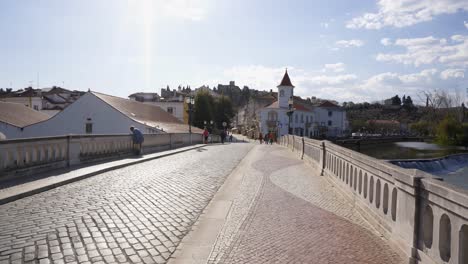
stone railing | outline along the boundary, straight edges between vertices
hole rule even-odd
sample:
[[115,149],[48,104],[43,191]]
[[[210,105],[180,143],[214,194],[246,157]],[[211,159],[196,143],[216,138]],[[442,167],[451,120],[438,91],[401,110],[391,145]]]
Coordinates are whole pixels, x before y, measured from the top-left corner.
[[[10,178],[15,176],[30,175],[34,170],[34,173],[59,168],[63,168],[78,164],[131,155],[133,150],[132,135],[69,135],[67,136],[20,139],[0,141],[0,179]],[[179,134],[151,134],[145,135],[145,139],[142,147],[143,153],[147,153],[190,145],[202,143],[202,134],[177,133]]]
[[405,169],[381,160],[376,159],[339,146],[327,141],[319,141],[288,135],[281,138],[280,143],[293,151],[316,168],[344,194],[352,200],[362,215],[408,257],[411,263],[468,263],[468,190],[463,190],[443,182],[431,175],[415,169]]

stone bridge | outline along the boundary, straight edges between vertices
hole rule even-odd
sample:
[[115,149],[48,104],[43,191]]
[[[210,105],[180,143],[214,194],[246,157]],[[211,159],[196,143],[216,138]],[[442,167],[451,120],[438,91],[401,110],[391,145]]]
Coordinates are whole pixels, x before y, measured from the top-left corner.
[[[468,193],[420,171],[401,168],[325,141],[319,141],[292,136],[282,137],[278,146],[254,143],[202,144],[201,134],[164,134],[145,137],[144,156],[133,158],[131,139],[128,135],[71,136],[0,141],[0,263],[468,263]],[[212,137],[214,143],[219,141],[219,137]]]

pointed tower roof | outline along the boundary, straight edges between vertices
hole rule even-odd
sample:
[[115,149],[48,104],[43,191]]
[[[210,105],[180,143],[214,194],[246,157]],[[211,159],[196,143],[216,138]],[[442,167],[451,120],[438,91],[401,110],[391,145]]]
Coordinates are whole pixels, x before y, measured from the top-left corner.
[[281,86],[286,86],[295,87],[292,84],[288,74],[287,69],[286,70],[284,76],[280,84],[278,85]]

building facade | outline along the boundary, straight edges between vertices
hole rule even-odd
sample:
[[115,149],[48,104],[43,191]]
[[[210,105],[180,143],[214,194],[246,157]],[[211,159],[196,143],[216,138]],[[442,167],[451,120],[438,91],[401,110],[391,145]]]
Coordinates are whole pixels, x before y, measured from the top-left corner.
[[314,137],[340,137],[345,135],[348,125],[346,117],[346,113],[344,109],[333,103],[328,101],[323,101],[318,105],[314,105],[309,100],[305,100],[294,96],[294,87],[286,70],[280,85],[277,86],[278,92],[276,101],[260,110],[259,132],[263,134],[272,133],[277,137],[288,134],[313,138]]
[[[161,133],[188,133],[189,129],[187,125],[182,122],[159,107],[127,99],[94,92],[88,92],[75,102],[54,116],[39,122],[19,127],[12,136],[10,133],[7,139],[53,136],[58,136],[70,134],[130,134],[129,126],[134,126],[144,133],[148,134]],[[193,132],[201,132],[201,130],[192,127]],[[21,117],[16,116],[16,119]]]

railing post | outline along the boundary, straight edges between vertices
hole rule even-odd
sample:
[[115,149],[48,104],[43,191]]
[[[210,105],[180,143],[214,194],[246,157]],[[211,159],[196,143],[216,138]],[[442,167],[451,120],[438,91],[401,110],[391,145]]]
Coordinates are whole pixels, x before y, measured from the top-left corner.
[[170,149],[174,148],[173,147],[173,144],[172,133],[169,133],[169,137]]
[[305,150],[305,141],[303,136],[302,139],[302,152],[301,159],[303,159]]
[[294,151],[295,145],[295,138],[293,134],[292,139],[292,151]]
[[322,150],[321,165],[322,165],[321,174],[319,175],[323,176],[324,174],[324,173],[326,166],[326,153],[325,142],[323,141],[321,142],[322,146]]

